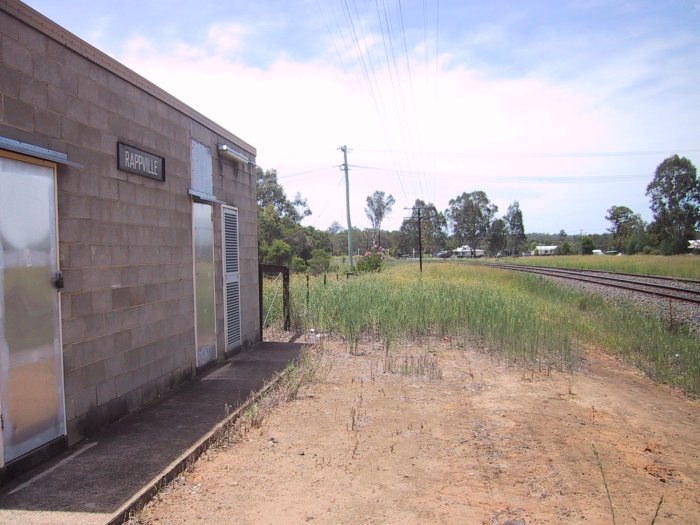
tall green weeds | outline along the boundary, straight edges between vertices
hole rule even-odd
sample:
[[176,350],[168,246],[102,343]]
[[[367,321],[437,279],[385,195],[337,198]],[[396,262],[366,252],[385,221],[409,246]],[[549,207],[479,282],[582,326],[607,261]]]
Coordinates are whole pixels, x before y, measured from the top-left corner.
[[306,278],[292,278],[292,307],[301,326],[341,336],[353,353],[364,338],[380,342],[387,356],[398,343],[436,336],[446,337],[458,345],[476,344],[484,350],[496,352],[516,364],[537,370],[568,369],[578,362],[583,348],[598,348],[621,355],[657,380],[677,386],[694,395],[700,394],[700,354],[696,337],[684,329],[671,330],[663,320],[640,311],[632,305],[610,303],[597,296],[557,284],[542,277],[463,264],[447,263],[426,265],[422,275],[413,266],[395,265],[381,273],[324,282],[322,277],[311,278],[306,305]]

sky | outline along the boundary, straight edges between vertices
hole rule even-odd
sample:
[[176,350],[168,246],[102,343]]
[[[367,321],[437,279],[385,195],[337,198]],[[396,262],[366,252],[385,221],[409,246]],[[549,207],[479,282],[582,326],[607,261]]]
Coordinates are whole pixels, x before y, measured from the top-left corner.
[[604,218],[610,206],[627,206],[648,221],[653,219],[645,191],[659,163],[676,153],[700,166],[700,0],[571,1],[369,0],[285,0],[173,1],[29,0],[32,7],[169,92],[257,148],[257,166],[275,170],[289,198],[300,192],[313,213],[303,223],[324,230],[335,221],[347,227],[342,146],[347,144],[352,227],[367,228],[366,198],[377,190],[393,196],[396,200],[381,229],[398,229],[418,198],[442,211],[463,192],[484,191],[503,216],[514,201],[519,202],[527,232],[603,233],[610,225]]

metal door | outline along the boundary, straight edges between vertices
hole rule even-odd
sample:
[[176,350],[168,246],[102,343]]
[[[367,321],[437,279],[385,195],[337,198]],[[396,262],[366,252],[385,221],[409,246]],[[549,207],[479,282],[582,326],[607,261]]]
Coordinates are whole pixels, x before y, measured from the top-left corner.
[[33,161],[11,154],[1,154],[0,159],[0,397],[2,436],[0,464],[5,464],[65,434],[65,418],[60,325],[59,294],[52,284],[58,269],[56,226],[55,166],[49,162]]
[[195,289],[196,345],[196,366],[200,367],[216,359],[217,351],[216,340],[215,297],[214,264],[214,238],[212,214],[212,205],[193,201],[193,226]]
[[225,327],[226,339],[226,350],[230,351],[241,345],[240,287],[239,264],[238,211],[234,207],[222,206],[222,213],[224,281]]

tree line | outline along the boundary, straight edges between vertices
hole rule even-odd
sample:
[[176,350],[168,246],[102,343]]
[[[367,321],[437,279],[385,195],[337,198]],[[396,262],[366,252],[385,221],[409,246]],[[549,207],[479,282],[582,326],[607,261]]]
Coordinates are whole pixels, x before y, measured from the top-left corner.
[[[450,200],[447,210],[439,211],[434,204],[417,198],[398,231],[383,231],[380,226],[395,204],[394,196],[378,190],[366,198],[365,212],[372,227],[367,229],[352,228],[353,247],[361,254],[417,255],[419,225],[421,234],[420,245],[426,255],[467,245],[472,251],[483,248],[489,255],[503,254],[516,255],[532,249],[538,244],[557,245],[561,254],[590,253],[595,249],[610,250],[627,254],[644,253],[674,254],[688,252],[689,241],[695,238],[700,219],[700,187],[695,166],[687,159],[675,155],[663,161],[657,168],[653,179],[647,187],[654,219],[648,225],[639,214],[624,205],[614,205],[607,210],[606,218],[612,225],[605,234],[569,235],[562,229],[558,234],[525,233],[523,214],[518,201],[512,202],[502,216],[498,216],[498,208],[483,191],[465,192]],[[260,260],[266,263],[291,265],[295,271],[321,272],[330,270],[333,255],[347,255],[347,231],[336,221],[325,231],[300,224],[311,212],[306,201],[298,194],[290,200],[278,180],[276,171],[257,167],[257,188],[259,251]]]
[[608,229],[612,236],[610,248],[627,254],[644,253],[678,254],[689,251],[689,241],[696,239],[696,232],[700,226],[700,182],[697,177],[696,167],[686,158],[675,155],[664,160],[657,168],[653,179],[646,188],[646,195],[650,197],[653,216],[652,222],[647,224],[638,213],[623,205],[613,206],[607,210],[606,219],[613,225]]

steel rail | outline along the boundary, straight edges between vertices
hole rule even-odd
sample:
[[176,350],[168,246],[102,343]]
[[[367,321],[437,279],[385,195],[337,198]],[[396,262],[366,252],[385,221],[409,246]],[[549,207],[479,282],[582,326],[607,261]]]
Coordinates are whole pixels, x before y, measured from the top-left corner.
[[696,279],[676,277],[630,273],[620,272],[616,272],[609,270],[578,269],[566,268],[566,270],[580,271],[585,272],[593,273],[610,274],[635,278],[644,278],[675,282],[700,286],[700,280]]
[[[646,294],[700,305],[700,291],[646,282],[636,282],[612,277],[592,276],[584,276],[574,270],[539,267],[535,267],[527,265],[488,264],[487,266],[503,269],[536,274],[584,282]],[[635,275],[640,278],[649,278],[649,276]],[[581,270],[582,273],[589,270]],[[677,295],[680,293],[688,295]],[[673,291],[678,293],[668,293]],[[652,287],[654,290],[647,289]]]
[[[637,274],[621,273],[608,271],[581,269],[562,268],[525,265],[516,265],[500,264],[504,267],[520,267],[531,268],[535,270],[560,273],[568,275],[595,274],[606,274],[604,275],[596,276],[596,278],[609,281],[636,284],[665,290],[685,292],[695,295],[700,295],[700,290],[697,290],[664,284],[655,283],[646,281],[646,279],[662,280],[676,282],[674,278],[660,278],[656,276]],[[696,284],[700,285],[700,281],[685,280],[680,282],[684,284]],[[629,279],[623,279],[617,276],[625,276],[637,279],[637,281],[632,281]]]

